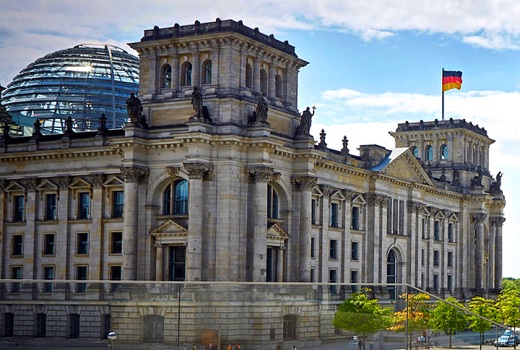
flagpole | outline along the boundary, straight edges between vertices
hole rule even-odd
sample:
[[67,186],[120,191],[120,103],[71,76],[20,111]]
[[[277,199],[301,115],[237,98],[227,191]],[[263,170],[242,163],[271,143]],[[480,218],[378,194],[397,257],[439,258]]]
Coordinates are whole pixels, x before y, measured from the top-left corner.
[[442,120],[444,120],[444,95],[443,82],[444,72],[444,68],[442,68],[441,77],[441,83],[442,99]]

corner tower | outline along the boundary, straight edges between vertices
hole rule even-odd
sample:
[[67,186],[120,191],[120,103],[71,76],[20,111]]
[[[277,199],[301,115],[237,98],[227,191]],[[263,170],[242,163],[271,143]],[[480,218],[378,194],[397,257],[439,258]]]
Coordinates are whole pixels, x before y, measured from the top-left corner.
[[176,26],[168,28],[155,27],[145,31],[141,41],[129,45],[140,54],[140,95],[151,126],[169,125],[188,122],[193,115],[192,96],[196,86],[201,91],[208,118],[211,124],[220,126],[214,132],[240,132],[240,127],[246,126],[261,97],[266,99],[269,109],[269,124],[280,133],[289,135],[293,132],[294,120],[299,120],[297,101],[298,71],[308,63],[298,58],[293,47],[287,41],[283,42],[259,32],[258,28],[252,29],[243,25],[242,21],[224,20],[217,19],[214,23],[201,23],[196,21],[194,25]]

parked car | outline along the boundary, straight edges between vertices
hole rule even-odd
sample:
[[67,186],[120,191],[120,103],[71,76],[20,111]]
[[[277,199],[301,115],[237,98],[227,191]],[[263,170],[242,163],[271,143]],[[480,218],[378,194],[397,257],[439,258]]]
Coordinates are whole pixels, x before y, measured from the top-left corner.
[[518,335],[510,334],[505,334],[501,336],[496,340],[494,345],[497,346],[514,346],[518,344]]

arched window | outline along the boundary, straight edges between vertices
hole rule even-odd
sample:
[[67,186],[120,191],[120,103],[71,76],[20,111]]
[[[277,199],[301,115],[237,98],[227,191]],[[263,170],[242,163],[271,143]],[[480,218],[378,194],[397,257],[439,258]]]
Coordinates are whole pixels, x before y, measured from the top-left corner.
[[387,258],[387,278],[388,290],[390,294],[390,298],[393,300],[396,300],[396,296],[397,272],[397,259],[394,251],[393,249],[389,251]]
[[447,160],[448,158],[448,146],[444,144],[441,147],[440,152],[442,161],[443,160]]
[[163,193],[163,215],[182,215],[188,214],[188,181],[184,179],[180,179],[172,183],[167,186]]
[[414,146],[413,146],[411,150],[412,150],[413,155],[417,158],[419,158],[419,152],[418,147]]
[[275,77],[275,88],[276,92],[275,93],[277,98],[282,98],[282,78],[281,76],[277,74]]
[[191,86],[192,84],[192,64],[189,62],[185,62],[182,67],[181,84],[183,86]]
[[268,191],[267,196],[267,217],[270,219],[278,219],[279,217],[279,202],[278,195],[275,189],[270,185],[267,186]]
[[166,65],[162,67],[161,82],[161,87],[164,88],[170,89],[172,85],[171,86],[172,80],[172,69],[170,65]]
[[252,86],[253,74],[251,65],[248,62],[246,65],[246,87],[250,89],[252,89]]
[[203,69],[204,75],[203,84],[211,84],[212,82],[212,61],[210,60],[206,60],[203,65]]
[[260,73],[260,86],[261,92],[263,95],[267,95],[267,74],[265,70],[261,68]]
[[427,147],[426,145],[425,153],[426,161],[432,161],[433,159],[433,150],[432,146],[428,145]]

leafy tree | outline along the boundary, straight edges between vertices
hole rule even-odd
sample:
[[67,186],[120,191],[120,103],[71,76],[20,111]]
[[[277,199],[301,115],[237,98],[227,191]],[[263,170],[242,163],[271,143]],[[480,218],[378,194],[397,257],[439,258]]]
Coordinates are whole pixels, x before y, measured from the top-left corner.
[[428,327],[428,322],[430,310],[430,307],[427,302],[430,298],[430,296],[424,293],[412,294],[405,294],[398,296],[406,301],[404,310],[393,313],[393,325],[387,329],[399,332],[404,332],[408,330],[409,347],[412,348],[412,335],[414,331],[420,332],[422,334]]
[[458,302],[454,297],[447,297],[446,302],[439,300],[435,303],[435,307],[431,313],[430,321],[430,325],[434,330],[443,331],[449,336],[449,347],[452,348],[452,336],[458,331],[464,330],[467,325],[467,318],[465,314],[461,309],[463,309],[463,305]]
[[520,279],[506,278],[505,277],[502,281],[503,289],[505,289],[512,288],[517,290],[520,291]]
[[372,334],[380,330],[387,329],[391,323],[391,318],[392,309],[381,307],[376,299],[369,299],[368,295],[369,289],[365,289],[361,291],[353,293],[351,297],[347,298],[339,307],[336,313],[332,323],[337,328],[351,331],[361,335],[364,340],[368,334]]
[[[520,291],[517,289],[512,287],[508,287],[503,289],[499,295],[496,303],[497,313],[497,319],[501,322],[511,327],[515,330],[518,325],[520,325]],[[514,346],[516,349],[516,341]]]
[[[469,310],[475,314],[468,316],[470,322],[469,326],[472,330],[480,333],[480,349],[482,349],[483,340],[483,333],[488,330],[492,329],[492,324],[489,320],[495,320],[497,312],[495,301],[478,296],[472,298],[469,304]],[[485,318],[482,318],[475,315],[477,315],[481,316]]]

